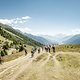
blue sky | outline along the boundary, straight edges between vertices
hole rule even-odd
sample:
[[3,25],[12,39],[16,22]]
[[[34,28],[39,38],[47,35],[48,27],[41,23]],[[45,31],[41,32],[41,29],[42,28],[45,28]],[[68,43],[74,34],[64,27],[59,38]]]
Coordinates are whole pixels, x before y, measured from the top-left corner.
[[[35,34],[42,34],[49,35],[53,35],[61,33],[66,34],[73,34],[80,33],[80,0],[0,0],[0,22],[4,23],[9,24],[15,28],[18,29],[22,30],[23,32],[27,32]],[[27,17],[24,21],[24,18],[23,17]]]

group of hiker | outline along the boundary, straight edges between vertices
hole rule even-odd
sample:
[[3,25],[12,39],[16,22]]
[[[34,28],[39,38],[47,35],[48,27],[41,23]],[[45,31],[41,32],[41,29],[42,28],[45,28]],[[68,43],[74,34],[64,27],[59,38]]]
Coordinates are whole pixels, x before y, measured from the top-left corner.
[[32,58],[37,50],[39,54],[41,52],[40,48],[37,48],[35,47],[31,49],[31,56]]
[[35,47],[31,49],[31,57],[33,57],[35,52],[36,52],[37,48]]
[[51,48],[54,54],[55,52],[55,46],[48,45],[50,46],[45,46],[45,51],[50,53],[51,52]]
[[[34,55],[36,52],[37,51],[38,55],[41,51],[45,51],[50,53],[52,49],[53,53],[55,53],[55,46],[53,45],[54,46],[48,45],[45,46],[39,47],[38,48],[34,47],[31,49],[31,58],[35,56]],[[2,60],[3,62],[2,57],[2,56],[0,54],[0,64],[2,64]],[[25,56],[28,54],[27,49],[24,48],[25,54]]]
[[[53,54],[54,52],[55,54],[55,46],[53,45],[54,46],[49,45],[47,46],[43,46],[39,48],[35,48],[35,47],[31,49],[31,56],[32,58],[37,50],[38,52],[39,53],[44,50],[45,50],[45,51],[50,53],[52,49]],[[41,49],[42,49],[42,50],[41,51]]]

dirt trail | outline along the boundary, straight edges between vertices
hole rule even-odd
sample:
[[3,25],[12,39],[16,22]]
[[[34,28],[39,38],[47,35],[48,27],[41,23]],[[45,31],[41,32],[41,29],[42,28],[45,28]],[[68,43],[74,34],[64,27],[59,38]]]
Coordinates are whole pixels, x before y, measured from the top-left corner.
[[[56,55],[52,56],[53,55],[49,53],[45,53],[44,51],[39,54],[36,52],[34,58],[31,58],[31,54],[30,53],[26,56],[23,56],[19,58],[9,62],[3,63],[5,64],[0,65],[0,80],[62,80],[66,79],[64,80],[69,80],[69,77],[65,78],[65,77],[64,73],[65,74],[69,76],[69,72],[67,72],[65,71],[60,63],[56,58],[57,55],[60,54],[68,54],[70,53],[58,52],[57,51]],[[76,80],[75,78],[72,80]],[[78,78],[77,80],[79,80]]]
[[34,58],[31,58],[31,54],[30,53],[26,56],[23,56],[19,58],[9,62],[3,63],[5,64],[0,65],[0,79],[5,80],[15,80],[15,79],[18,75],[24,71],[25,71],[26,68],[30,66],[29,65],[33,62],[32,61],[36,59],[36,57],[40,55],[42,54],[40,54],[38,55],[36,52]]
[[61,68],[61,64],[60,63],[56,58],[56,56],[53,56],[54,65],[56,65],[54,67],[59,71]]

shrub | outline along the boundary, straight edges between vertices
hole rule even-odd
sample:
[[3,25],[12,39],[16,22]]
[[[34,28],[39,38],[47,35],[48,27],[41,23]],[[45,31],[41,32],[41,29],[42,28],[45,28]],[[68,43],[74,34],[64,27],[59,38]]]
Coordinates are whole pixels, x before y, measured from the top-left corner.
[[4,51],[1,51],[1,55],[2,57],[6,55],[5,54]]
[[73,46],[70,47],[73,48]]
[[24,47],[22,46],[20,46],[19,51],[20,52],[24,50]]
[[7,45],[3,45],[3,49],[8,49],[10,47]]
[[66,47],[69,48],[69,46]]
[[13,43],[10,43],[10,47],[14,46],[13,45]]
[[5,45],[3,45],[3,49],[8,49],[9,47],[9,41],[8,43],[6,40]]
[[8,55],[7,51],[4,49],[5,56],[6,55]]

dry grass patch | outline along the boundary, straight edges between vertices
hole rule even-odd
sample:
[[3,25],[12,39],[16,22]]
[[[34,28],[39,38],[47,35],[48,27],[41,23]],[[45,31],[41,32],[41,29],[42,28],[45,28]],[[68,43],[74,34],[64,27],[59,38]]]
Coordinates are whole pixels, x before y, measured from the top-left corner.
[[80,66],[80,56],[79,55],[75,55],[65,54],[60,54],[56,56],[57,60],[60,61],[64,68],[67,67],[68,67],[71,68],[69,67],[74,68],[79,68]]
[[35,59],[35,62],[37,62],[41,60],[44,60],[42,61],[46,60],[48,55],[45,53],[42,54]]

